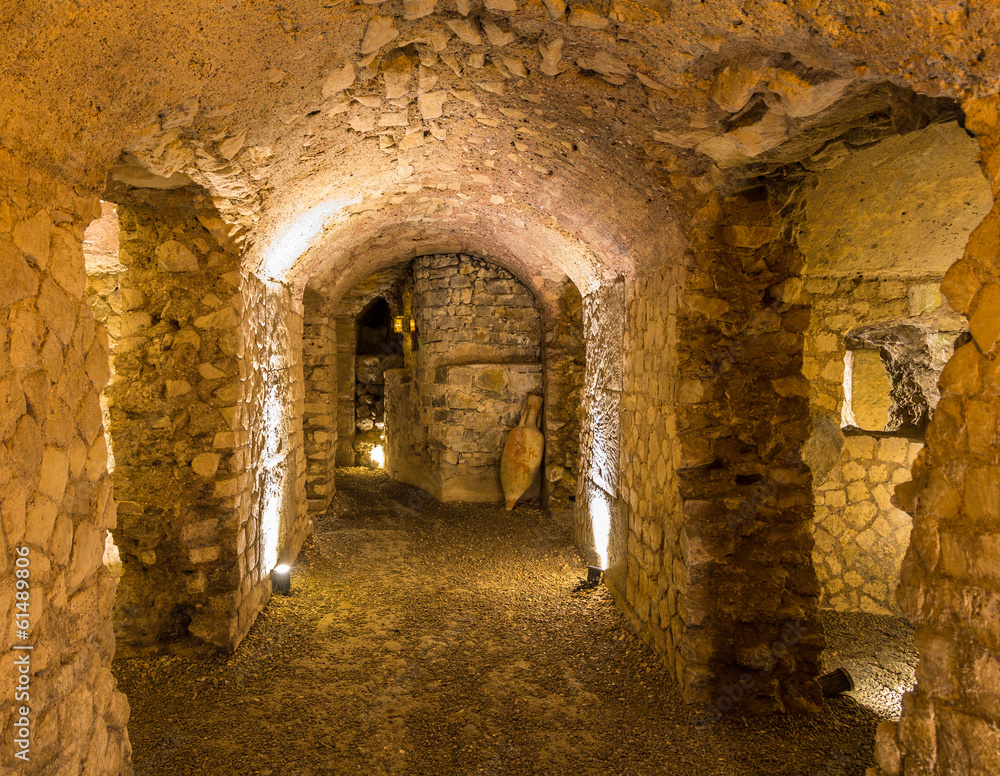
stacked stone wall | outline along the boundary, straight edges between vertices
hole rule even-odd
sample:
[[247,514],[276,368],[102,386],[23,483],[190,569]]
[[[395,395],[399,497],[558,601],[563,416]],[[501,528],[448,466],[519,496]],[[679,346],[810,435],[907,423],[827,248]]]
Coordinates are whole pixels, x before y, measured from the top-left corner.
[[88,303],[109,333],[113,378],[107,389],[108,434],[116,461],[113,477],[118,505],[118,526],[113,533],[122,562],[122,578],[116,603],[116,632],[123,645],[146,647],[193,634],[218,646],[233,647],[231,594],[239,585],[237,570],[238,504],[217,485],[239,474],[244,464],[236,453],[241,413],[238,404],[239,372],[237,354],[242,305],[237,253],[233,247],[220,245],[198,220],[198,207],[208,210],[205,204],[185,195],[157,195],[154,201],[121,201],[118,212],[121,229],[119,259],[125,271],[89,278]]
[[677,394],[678,474],[684,526],[679,536],[686,589],[679,606],[680,636],[675,668],[686,698],[710,703],[710,710],[733,702],[732,688],[739,687],[738,700],[751,712],[816,710],[820,699],[816,678],[824,638],[818,615],[819,588],[812,564],[812,479],[800,452],[810,433],[809,386],[802,374],[803,340],[809,321],[809,296],[802,285],[803,256],[784,238],[777,211],[779,194],[759,188],[724,199],[712,195],[692,218],[690,255],[679,310],[677,337],[681,380]]
[[879,614],[900,614],[895,595],[900,566],[909,541],[911,522],[909,515],[890,504],[894,486],[908,480],[911,465],[922,446],[921,437],[912,430],[880,433],[843,432],[845,393],[845,358],[849,335],[863,326],[909,323],[940,333],[937,337],[949,343],[964,326],[944,300],[939,290],[940,279],[933,276],[849,278],[818,275],[807,278],[807,289],[812,296],[813,313],[805,344],[804,375],[810,380],[810,398],[814,423],[808,456],[814,479],[816,542],[813,558],[823,592],[821,603],[839,611],[861,611]]
[[[357,318],[368,304],[376,298],[384,298],[393,316],[404,315],[403,289],[411,283],[409,263],[386,268],[375,273],[351,288],[332,306],[337,338],[336,374],[337,386],[337,421],[338,439],[336,459],[337,466],[353,466],[358,463],[359,453],[356,442],[358,416],[356,411],[357,397],[356,349],[357,337]],[[389,363],[384,368],[396,368],[399,364]],[[368,438],[367,449],[374,443]]]
[[549,511],[572,512],[579,481],[581,420],[586,350],[583,334],[583,301],[575,285],[567,279],[562,285],[556,301],[543,307],[542,320],[544,341],[543,354],[543,372],[544,380],[543,431],[545,435],[543,499]]
[[[963,257],[947,272],[941,287],[953,310],[968,318],[972,340],[957,349],[940,376],[941,399],[925,433],[926,444],[913,465],[913,481],[896,486],[895,503],[913,515],[911,541],[902,565],[898,601],[916,629],[915,639],[920,655],[915,689],[904,695],[901,720],[881,725],[876,740],[877,772],[884,776],[937,774],[986,775],[1000,772],[1000,510],[1000,284],[1000,210],[996,204],[971,235]],[[995,197],[1000,188],[1000,97],[965,101],[966,127],[979,137],[983,162]]]
[[337,446],[336,397],[336,373],[337,342],[335,335],[335,325],[324,300],[320,295],[307,289],[304,295],[303,350],[303,365],[305,381],[305,394],[303,428],[306,462],[306,491],[310,516],[324,515],[335,492],[334,466]]
[[677,280],[674,269],[646,273],[626,282],[623,412],[621,430],[621,465],[622,499],[627,508],[627,575],[625,589],[612,588],[639,634],[677,671],[674,658],[678,650],[682,628],[680,606],[686,590],[686,576],[683,564],[677,473],[678,449],[674,408],[677,390],[677,344],[676,340]]
[[[415,320],[419,347],[412,356],[415,363],[412,377],[391,369],[386,381],[387,435],[389,442],[388,469],[393,476],[429,491],[439,499],[454,501],[500,501],[499,464],[508,431],[517,423],[529,393],[543,393],[541,363],[542,325],[537,303],[529,290],[503,268],[462,254],[419,257],[413,264],[412,315]],[[523,498],[540,495],[539,480]],[[412,412],[406,417],[407,401]]]
[[539,363],[541,358],[541,327],[538,306],[530,290],[503,268],[477,258],[454,254],[421,257],[413,263],[413,316],[416,320],[420,347],[417,357],[418,370],[426,373],[443,364],[454,365],[476,363]]
[[584,330],[586,357],[582,395],[582,424],[580,440],[580,476],[573,520],[573,539],[591,564],[604,566],[606,583],[621,597],[626,589],[628,573],[628,517],[625,504],[620,497],[621,433],[625,307],[625,284],[623,279],[605,285],[583,298]]
[[[5,276],[0,291],[0,611],[4,625],[0,657],[0,728],[5,744],[0,750],[0,770],[7,772],[130,774],[130,748],[126,728],[128,705],[109,669],[116,645],[111,621],[115,582],[102,563],[104,536],[116,521],[111,478],[107,472],[99,396],[109,376],[107,336],[85,304],[85,276],[82,243],[86,224],[101,213],[97,197],[83,197],[0,150],[0,262]],[[30,764],[14,757],[20,717],[27,717]],[[27,552],[27,595],[18,600],[16,560]],[[15,684],[21,675],[27,678],[29,698],[15,699]],[[23,674],[16,661],[29,659]],[[24,644],[33,650],[14,650]]]
[[244,320],[242,330],[245,352],[241,360],[241,401],[247,409],[244,453],[247,464],[247,480],[234,484],[241,496],[243,533],[240,569],[243,580],[240,591],[240,622],[253,621],[270,592],[269,572],[280,562],[292,563],[310,530],[307,490],[307,473],[303,426],[306,393],[303,366],[303,305],[285,285],[244,273],[242,289],[249,314]]
[[900,567],[909,539],[912,522],[909,515],[893,506],[891,500],[895,486],[909,480],[912,463],[923,446],[921,442],[885,434],[865,434],[854,432],[845,437],[838,463],[827,476],[816,479],[815,504],[816,517],[814,563],[822,589],[821,605],[840,611],[858,611],[884,615],[900,613],[895,597]]
[[356,325],[353,315],[345,318],[341,317],[335,318],[336,350],[336,397],[337,401],[336,418],[337,437],[336,460],[337,466],[354,466],[356,462],[356,454],[354,447],[356,428],[355,410],[356,392],[355,358],[356,346]]

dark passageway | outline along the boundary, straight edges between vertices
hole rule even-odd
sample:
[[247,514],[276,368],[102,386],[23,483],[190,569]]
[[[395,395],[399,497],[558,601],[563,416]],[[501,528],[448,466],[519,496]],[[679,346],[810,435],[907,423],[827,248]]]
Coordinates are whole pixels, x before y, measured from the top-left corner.
[[[863,774],[871,759],[873,731],[880,718],[864,692],[831,700],[819,716],[745,718],[735,711],[704,722],[703,709],[683,705],[660,660],[626,628],[605,587],[574,593],[582,566],[565,527],[525,504],[510,513],[492,506],[441,503],[378,472],[354,469],[338,471],[339,492],[329,513],[319,521],[293,572],[291,597],[274,596],[236,655],[197,657],[175,648],[175,655],[117,660],[114,669],[133,709],[130,723],[136,772],[141,776],[194,774],[284,776],[315,774],[385,775],[506,774],[710,774],[832,776]],[[832,645],[853,643],[851,616],[841,615],[827,625]],[[907,651],[888,617],[881,655]]]

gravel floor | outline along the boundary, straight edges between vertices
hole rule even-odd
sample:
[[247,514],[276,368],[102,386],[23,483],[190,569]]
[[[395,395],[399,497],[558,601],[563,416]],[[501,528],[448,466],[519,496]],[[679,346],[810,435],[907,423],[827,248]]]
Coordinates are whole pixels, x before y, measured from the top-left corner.
[[[708,726],[693,724],[698,710],[683,704],[660,661],[630,633],[605,588],[574,593],[582,568],[565,527],[523,504],[512,513],[497,508],[444,505],[379,473],[353,469],[338,471],[338,497],[306,545],[293,573],[293,596],[274,596],[236,655],[198,656],[178,645],[173,654],[116,660],[115,672],[133,707],[129,726],[138,776],[199,774],[281,776],[340,774],[353,776],[550,774],[579,776],[681,774],[692,776],[860,776],[871,761],[874,729],[879,720],[898,713],[898,690],[913,679],[913,647],[906,625],[890,618],[830,614],[831,667],[846,665],[859,679],[859,692],[829,701],[823,713],[812,717],[744,718],[734,711]],[[885,665],[869,669],[873,656]]]

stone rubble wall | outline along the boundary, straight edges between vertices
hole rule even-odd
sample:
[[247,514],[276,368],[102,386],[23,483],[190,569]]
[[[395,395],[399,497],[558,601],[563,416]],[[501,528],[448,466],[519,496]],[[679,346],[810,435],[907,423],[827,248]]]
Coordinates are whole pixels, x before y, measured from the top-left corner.
[[[920,655],[916,688],[903,696],[901,720],[880,725],[876,738],[877,767],[868,772],[885,776],[983,776],[1000,772],[1000,459],[1000,287],[1000,209],[995,201],[991,211],[970,237],[963,257],[948,270],[941,288],[953,310],[968,318],[972,340],[957,349],[940,376],[941,399],[926,430],[926,444],[913,465],[913,481],[896,486],[894,503],[914,516],[911,540],[902,565],[898,602],[916,628],[915,639]],[[977,136],[995,199],[1000,188],[1000,96],[964,101],[967,129]]]
[[682,524],[678,493],[677,464],[679,454],[675,410],[677,387],[677,278],[673,270],[652,271],[626,283],[626,304],[624,360],[624,382],[621,429],[621,466],[622,496],[628,515],[628,572],[625,590],[617,593],[637,632],[678,671],[674,658],[678,653],[683,624],[680,617],[680,605],[687,589],[682,553]]
[[543,307],[542,318],[544,345],[542,353],[545,402],[543,406],[543,432],[545,436],[543,498],[546,507],[553,512],[572,513],[578,486],[580,467],[579,457],[586,349],[583,333],[583,301],[577,288],[570,280],[562,284],[557,303]]
[[608,539],[606,580],[616,601],[640,636],[665,658],[672,671],[678,670],[675,660],[682,632],[678,609],[686,588],[685,570],[681,564],[677,467],[678,447],[674,410],[677,368],[676,320],[677,316],[677,280],[673,270],[653,270],[602,288],[584,300],[587,338],[581,466],[585,475],[581,480],[573,526],[574,541],[584,550],[589,563],[604,564],[597,545]]
[[709,704],[709,711],[732,699],[732,687],[739,687],[738,700],[749,713],[816,710],[821,702],[818,684],[819,656],[825,641],[818,615],[819,585],[812,565],[813,481],[801,453],[810,432],[809,386],[802,373],[803,341],[810,317],[809,296],[802,285],[803,256],[784,238],[778,214],[781,194],[761,187],[722,199],[712,194],[694,215],[686,279],[680,300],[677,337],[680,381],[677,391],[678,474],[684,522],[679,541],[686,589],[679,604],[680,638],[675,667],[685,698]]
[[122,561],[122,576],[115,604],[116,634],[122,644],[141,649],[193,634],[219,647],[234,647],[232,594],[239,586],[237,563],[238,505],[220,484],[237,475],[245,465],[236,451],[240,426],[238,344],[242,305],[238,256],[232,247],[220,245],[198,219],[200,207],[209,214],[209,207],[183,195],[156,195],[150,202],[121,200],[118,210],[121,231],[119,259],[126,271],[88,278],[88,303],[109,334],[113,377],[107,389],[108,433],[115,459],[113,478],[118,509],[118,526],[112,533]]
[[[625,289],[623,280],[603,285],[583,298],[584,332],[586,355],[582,396],[582,424],[580,440],[580,475],[573,517],[572,537],[588,564],[605,566],[605,581],[620,600],[626,589],[628,572],[628,532],[622,529],[628,523],[620,488],[621,450],[619,444],[622,406],[625,311]],[[598,547],[607,544],[603,551]]]
[[302,419],[306,460],[306,491],[310,516],[314,517],[325,513],[335,492],[334,466],[337,447],[336,394],[336,362],[338,345],[335,335],[335,325],[324,299],[318,294],[308,289],[304,293],[303,350],[303,365],[305,380],[304,414]]
[[356,378],[355,372],[356,328],[354,316],[347,318],[335,317],[336,361],[336,423],[337,435],[336,466],[354,466],[356,462],[356,454],[354,448],[356,429],[355,408]]
[[[542,331],[540,311],[531,292],[506,270],[483,260],[462,255],[439,255],[420,257],[413,262],[412,315],[416,321],[419,349],[414,352],[412,376],[395,369],[386,373],[387,468],[393,477],[425,489],[441,501],[503,501],[499,480],[499,463],[509,430],[517,424],[529,393],[543,392],[541,357]],[[522,499],[540,496],[539,479]]]
[[[0,577],[0,612],[4,626],[0,657],[0,728],[5,744],[0,750],[0,771],[26,772],[25,763],[14,758],[14,727],[21,704],[14,699],[16,644],[32,644],[29,673],[30,768],[33,772],[131,774],[130,747],[126,726],[130,709],[109,668],[116,648],[111,616],[116,584],[102,562],[105,533],[117,525],[99,398],[109,376],[108,336],[84,303],[86,281],[82,246],[86,224],[101,214],[97,197],[82,197],[0,149],[0,264],[5,272],[0,292]],[[29,552],[29,637],[17,635],[15,553],[23,545]]]
[[805,344],[803,373],[809,381],[814,426],[808,456],[814,479],[815,535],[814,563],[823,592],[820,604],[842,611],[860,611],[878,614],[900,614],[895,595],[901,563],[909,542],[911,517],[890,503],[895,486],[910,479],[910,468],[922,444],[902,434],[852,432],[846,437],[841,430],[844,401],[846,337],[860,326],[884,322],[918,321],[944,333],[964,328],[940,293],[940,278],[925,276],[909,278],[844,278],[819,275],[808,277],[806,286],[812,297],[813,313]]
[[357,356],[355,370],[355,427],[359,435],[384,429],[384,387],[385,381],[384,372],[389,369],[397,369],[403,367],[403,356],[401,354],[383,356],[371,355]]
[[895,596],[901,563],[908,544],[912,522],[909,515],[893,506],[891,500],[895,486],[909,480],[912,463],[923,446],[921,442],[884,434],[866,434],[855,432],[846,436],[838,463],[827,476],[815,479],[815,534],[814,563],[822,590],[821,605],[840,611],[858,611],[883,615],[900,615]]
[[303,300],[294,298],[290,288],[245,272],[241,284],[248,313],[242,325],[244,352],[241,362],[241,403],[248,409],[243,449],[247,476],[234,484],[240,497],[243,533],[240,564],[242,582],[239,594],[240,625],[248,628],[270,595],[269,573],[277,563],[293,563],[311,528],[307,490],[306,450],[303,429],[306,387],[303,364]]
[[538,306],[530,290],[503,268],[480,259],[463,255],[423,256],[413,262],[413,316],[416,320],[420,347],[417,356],[417,370],[426,373],[444,364],[453,365],[476,363],[539,363],[541,358],[541,327]]

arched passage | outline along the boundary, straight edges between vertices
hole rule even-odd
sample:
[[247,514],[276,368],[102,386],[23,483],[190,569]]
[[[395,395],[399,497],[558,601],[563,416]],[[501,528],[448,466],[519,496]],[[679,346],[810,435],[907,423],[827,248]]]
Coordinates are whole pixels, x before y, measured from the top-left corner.
[[[39,722],[39,763],[72,770],[82,762],[116,769],[127,756],[120,699],[110,690],[108,622],[111,592],[95,549],[114,516],[109,481],[102,470],[96,395],[107,374],[91,358],[100,334],[84,307],[80,242],[110,168],[119,180],[183,187],[193,180],[211,193],[216,211],[202,226],[218,244],[242,237],[237,338],[239,428],[232,454],[239,472],[214,482],[211,498],[226,502],[236,578],[202,615],[223,626],[219,642],[236,642],[266,598],[268,566],[298,545],[307,529],[304,418],[308,390],[299,353],[306,328],[303,286],[323,260],[351,262],[356,247],[401,235],[436,252],[470,251],[531,270],[555,261],[583,295],[589,344],[586,389],[584,535],[593,522],[609,526],[609,579],[631,621],[668,659],[692,697],[711,700],[748,668],[768,667],[784,619],[811,620],[816,587],[808,571],[810,486],[796,451],[808,434],[798,354],[806,308],[792,243],[749,180],[793,164],[824,165],[842,154],[837,132],[864,144],[893,124],[918,124],[934,101],[899,99],[903,82],[931,95],[982,95],[997,91],[997,63],[982,34],[996,22],[993,6],[903,2],[872,11],[844,2],[745,5],[567,7],[558,3],[420,4],[323,7],[293,0],[279,8],[254,3],[207,16],[193,4],[110,4],[97,15],[91,6],[24,4],[9,14],[10,60],[3,73],[0,233],[10,282],[3,292],[4,425],[3,524],[6,544],[45,554],[37,582],[47,608],[38,622],[52,649],[38,652],[35,675],[50,714]],[[959,716],[972,705],[991,730],[989,699],[951,705],[938,760],[920,763],[924,771],[973,760],[982,725]],[[798,643],[801,660],[756,685],[765,711],[811,696],[817,640]],[[984,297],[969,309],[978,346],[989,350],[991,285],[980,234],[959,271]],[[992,482],[992,461],[949,440],[931,466],[964,485],[964,463]],[[948,574],[932,574],[930,589],[980,601],[987,586],[952,552]],[[300,248],[265,266],[257,253],[288,227]],[[59,742],[53,719],[74,719],[73,743]],[[83,691],[64,679],[68,662],[88,679]],[[941,432],[961,441],[964,417]],[[312,212],[320,204],[345,230]],[[758,594],[747,609],[739,606],[747,588]],[[988,128],[994,107],[976,118]],[[524,248],[504,253],[504,238]]]

